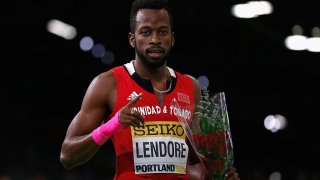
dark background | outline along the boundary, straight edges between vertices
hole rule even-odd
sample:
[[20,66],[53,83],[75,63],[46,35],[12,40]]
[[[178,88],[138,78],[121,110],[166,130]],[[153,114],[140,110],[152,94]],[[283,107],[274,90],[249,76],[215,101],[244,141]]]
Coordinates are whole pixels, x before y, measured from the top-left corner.
[[[210,79],[209,91],[214,92],[225,91],[235,151],[235,164],[242,179],[268,179],[272,172],[279,171],[285,180],[320,179],[318,133],[320,62],[320,53],[313,53],[306,51],[291,51],[285,48],[284,40],[291,32],[293,25],[298,24],[304,28],[304,34],[310,38],[312,28],[320,25],[320,17],[317,0],[284,0],[272,2],[274,9],[273,14],[251,19],[237,19],[230,14],[231,5],[245,1],[186,1],[170,0],[170,5],[174,13],[176,42],[168,65],[177,70],[194,76],[207,75]],[[5,177],[15,179],[112,179],[114,172],[114,152],[110,141],[102,148],[92,160],[85,164],[68,171],[63,169],[59,161],[60,148],[68,125],[80,107],[83,95],[92,79],[100,73],[127,62],[134,58],[134,52],[128,42],[130,1],[38,1],[0,1],[1,35],[0,46],[1,50],[0,73],[0,116],[1,120],[0,131],[1,138],[0,171],[0,179]],[[80,51],[79,40],[86,35],[92,36],[96,43],[103,43],[116,56],[112,65],[105,65],[89,52]],[[52,18],[59,19],[76,27],[79,33],[74,40],[67,40],[49,33],[46,29],[46,24]],[[268,114],[281,114],[287,118],[287,128],[274,134],[263,127],[263,120]]]

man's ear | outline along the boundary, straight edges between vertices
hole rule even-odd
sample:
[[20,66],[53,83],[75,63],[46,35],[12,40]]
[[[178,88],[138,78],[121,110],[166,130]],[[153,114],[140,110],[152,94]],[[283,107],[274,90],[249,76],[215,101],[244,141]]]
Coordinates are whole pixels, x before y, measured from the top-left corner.
[[173,31],[172,34],[172,39],[171,46],[174,46],[175,42],[175,36]]
[[129,31],[128,38],[129,42],[131,46],[131,47],[135,48],[135,38],[134,33],[130,32]]

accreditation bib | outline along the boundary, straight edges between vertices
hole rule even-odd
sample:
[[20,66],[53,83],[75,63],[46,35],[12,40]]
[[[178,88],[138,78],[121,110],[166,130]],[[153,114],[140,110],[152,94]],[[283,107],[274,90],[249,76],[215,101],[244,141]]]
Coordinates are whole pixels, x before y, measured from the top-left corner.
[[135,173],[138,174],[163,173],[172,173],[185,174],[188,155],[189,150],[185,140],[186,135],[182,126],[180,122],[156,121],[152,121],[150,122],[146,122],[143,126],[139,128],[135,127],[136,128],[131,127],[133,148],[134,164]]

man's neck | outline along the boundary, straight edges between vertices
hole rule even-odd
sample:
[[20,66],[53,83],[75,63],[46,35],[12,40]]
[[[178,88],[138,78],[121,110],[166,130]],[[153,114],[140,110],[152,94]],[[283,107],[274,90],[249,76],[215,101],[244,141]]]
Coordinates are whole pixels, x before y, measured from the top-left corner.
[[155,68],[149,67],[146,65],[140,60],[134,60],[133,63],[135,70],[139,75],[140,76],[145,79],[150,79],[151,81],[158,82],[163,82],[167,81],[169,77],[167,76],[169,75],[168,70],[165,63],[163,66]]

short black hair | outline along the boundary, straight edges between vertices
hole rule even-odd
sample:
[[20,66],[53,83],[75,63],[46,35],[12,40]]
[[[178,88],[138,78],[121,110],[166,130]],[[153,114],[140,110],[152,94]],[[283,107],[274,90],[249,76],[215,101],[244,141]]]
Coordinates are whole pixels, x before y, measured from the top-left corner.
[[141,9],[164,9],[168,12],[170,19],[170,25],[172,30],[173,28],[173,18],[172,13],[168,6],[168,1],[166,0],[134,0],[132,3],[131,7],[130,18],[130,28],[131,32],[133,32],[135,31],[136,19],[137,12]]

